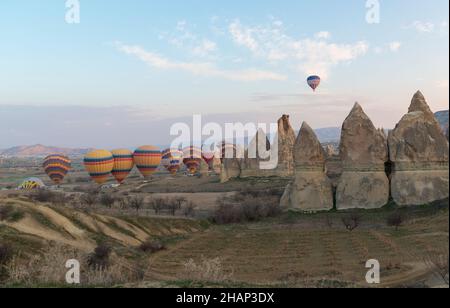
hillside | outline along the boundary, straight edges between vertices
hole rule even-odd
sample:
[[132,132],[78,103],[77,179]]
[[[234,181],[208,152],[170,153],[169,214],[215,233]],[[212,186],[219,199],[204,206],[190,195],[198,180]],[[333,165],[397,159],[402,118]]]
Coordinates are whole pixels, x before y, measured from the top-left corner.
[[25,146],[18,146],[3,150],[0,150],[0,156],[9,157],[16,157],[20,158],[27,157],[44,157],[51,154],[57,153],[62,154],[73,157],[77,157],[82,156],[89,152],[91,149],[71,148],[62,148],[58,147],[46,146],[38,144],[39,145]]

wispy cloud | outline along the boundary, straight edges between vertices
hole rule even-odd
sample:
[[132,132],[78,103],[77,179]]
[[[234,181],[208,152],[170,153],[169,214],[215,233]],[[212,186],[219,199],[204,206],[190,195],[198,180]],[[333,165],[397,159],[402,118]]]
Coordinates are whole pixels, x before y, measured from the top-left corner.
[[323,78],[327,78],[332,68],[338,64],[351,61],[366,54],[369,48],[368,43],[364,41],[348,44],[340,44],[328,42],[331,35],[328,31],[322,31],[315,34],[312,38],[300,39],[296,39],[286,34],[283,23],[274,21],[268,25],[246,26],[242,24],[239,20],[235,20],[229,24],[229,32],[233,41],[239,46],[243,47],[249,50],[253,55],[271,62],[295,61],[297,69],[306,74],[320,74]]
[[439,33],[443,34],[448,33],[448,29],[449,25],[448,21],[437,22],[425,21],[415,20],[417,21],[412,22],[411,24],[404,27],[406,29],[412,29],[419,33],[424,34],[435,33]]
[[436,83],[436,86],[441,89],[447,89],[448,91],[449,87],[449,79],[444,79],[446,80],[441,80]]
[[274,72],[256,69],[252,68],[240,70],[227,70],[218,68],[214,63],[204,62],[179,62],[171,60],[165,57],[146,50],[140,46],[134,45],[127,45],[120,42],[116,42],[116,46],[118,50],[126,54],[135,56],[142,61],[151,67],[163,70],[179,70],[188,72],[198,76],[209,77],[217,77],[235,81],[260,81],[273,80],[277,81],[286,80],[286,76]]
[[402,45],[402,43],[397,41],[396,41],[389,43],[389,47],[390,51],[394,52],[398,52],[400,49]]

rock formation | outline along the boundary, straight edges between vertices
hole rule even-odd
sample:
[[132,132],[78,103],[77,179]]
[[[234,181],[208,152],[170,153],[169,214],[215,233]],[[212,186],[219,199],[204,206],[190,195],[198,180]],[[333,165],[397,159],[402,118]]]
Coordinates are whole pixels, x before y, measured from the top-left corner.
[[344,209],[359,208],[370,209],[379,208],[387,204],[389,199],[389,180],[385,171],[385,164],[388,160],[387,141],[383,131],[377,129],[358,103],[356,103],[343,125],[342,130],[340,149],[340,155],[343,168],[343,172],[338,183],[336,195],[336,206],[338,210]]
[[270,153],[271,146],[266,134],[262,129],[259,129],[255,137],[251,141],[244,155],[241,165],[241,172],[240,177],[244,178],[247,177],[259,177],[270,176],[274,174],[274,170],[265,170],[261,168],[261,163],[269,159],[263,159],[266,153],[262,151],[269,151]]
[[271,150],[271,157],[273,158],[274,154],[278,154],[278,164],[272,167],[261,168],[261,162],[266,162],[266,160],[257,158],[254,155],[248,156],[249,150],[245,152],[244,159],[224,159],[222,165],[221,179],[223,183],[233,178],[239,177],[243,178],[250,177],[268,177],[272,176],[289,177],[293,176],[295,167],[293,155],[294,146],[296,138],[295,132],[290,123],[288,115],[283,115],[278,122],[278,144],[274,147],[272,149],[265,133],[261,129],[251,142],[249,146],[249,149],[261,139],[266,139],[267,145],[267,149]]
[[392,164],[391,187],[392,196],[395,202],[400,205],[421,205],[434,201],[447,198],[449,195],[449,168],[448,164],[449,154],[449,144],[438,122],[428,106],[422,93],[418,92],[413,97],[408,113],[400,121],[394,130],[390,132],[388,139],[390,159]]
[[318,139],[314,132],[307,123],[303,123],[301,130],[295,144],[294,151],[295,174],[293,183],[288,185],[281,200],[281,207],[284,209],[291,209],[311,212],[329,210],[333,208],[333,199],[332,186],[324,171],[326,155]]
[[278,161],[277,174],[281,176],[293,176],[295,168],[294,157],[293,150],[294,152],[294,146],[296,142],[296,136],[295,132],[290,123],[289,115],[283,115],[278,121]]

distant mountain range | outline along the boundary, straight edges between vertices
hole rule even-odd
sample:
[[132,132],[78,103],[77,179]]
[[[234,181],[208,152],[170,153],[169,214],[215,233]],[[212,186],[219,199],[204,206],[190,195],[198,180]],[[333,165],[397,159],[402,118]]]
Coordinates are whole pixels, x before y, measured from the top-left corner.
[[449,110],[444,110],[446,111],[442,111],[435,113],[435,115],[445,133],[447,133],[449,126]]
[[[58,153],[73,157],[81,157],[93,149],[86,148],[67,148],[51,147],[38,144],[39,145],[25,146],[19,146],[4,150],[0,150],[0,156],[5,157],[17,157],[21,158],[26,157],[44,157],[51,154]],[[341,135],[341,127],[330,127],[328,128],[324,128],[316,129],[315,131],[319,140],[323,143],[335,143],[339,142]],[[435,113],[437,119],[446,133],[449,126],[449,111],[448,110]]]
[[57,153],[62,154],[73,157],[77,157],[82,156],[89,152],[92,149],[70,148],[51,147],[38,144],[39,145],[25,146],[20,146],[14,147],[4,150],[0,150],[0,156],[7,157],[17,157],[21,158],[28,157],[44,157],[48,155]]

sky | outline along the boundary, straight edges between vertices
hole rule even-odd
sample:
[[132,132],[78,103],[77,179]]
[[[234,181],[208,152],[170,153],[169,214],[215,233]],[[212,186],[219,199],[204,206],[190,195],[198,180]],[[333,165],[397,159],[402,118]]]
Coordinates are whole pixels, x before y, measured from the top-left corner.
[[[178,121],[192,123],[192,114],[201,114],[205,122],[274,122],[283,114],[290,114],[293,127],[297,130],[305,120],[314,128],[339,127],[357,100],[378,127],[392,128],[406,112],[413,94],[420,88],[434,112],[448,108],[449,90],[449,2],[445,0],[377,0],[313,1],[272,0],[220,1],[194,0],[141,1],[83,0],[1,0],[0,5],[0,148],[37,143],[56,146],[109,148],[138,146],[144,144],[168,145],[170,126]],[[308,75],[320,75],[323,82],[314,94],[305,82]],[[75,8],[79,2],[79,23],[70,23]],[[378,8],[380,16],[371,14]]]

